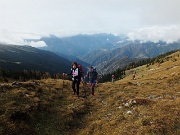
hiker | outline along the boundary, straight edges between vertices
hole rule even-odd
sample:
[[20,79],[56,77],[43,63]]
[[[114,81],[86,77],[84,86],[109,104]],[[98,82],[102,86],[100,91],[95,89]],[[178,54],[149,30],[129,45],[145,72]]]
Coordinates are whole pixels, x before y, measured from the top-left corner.
[[[71,75],[72,77],[72,88],[75,95],[76,93],[79,97],[79,86],[81,78],[80,73],[80,71],[78,67],[77,62],[73,62],[72,65],[71,72],[69,74],[63,73],[63,75]],[[76,89],[75,87],[76,85]]]
[[136,78],[136,73],[133,73],[133,80],[137,79]]
[[97,82],[98,77],[98,73],[97,73],[95,68],[92,66],[88,68],[90,69],[89,70],[84,78],[88,77],[91,89],[92,95],[94,95],[94,89],[95,85]]
[[115,80],[115,75],[112,75],[112,82],[116,81]]

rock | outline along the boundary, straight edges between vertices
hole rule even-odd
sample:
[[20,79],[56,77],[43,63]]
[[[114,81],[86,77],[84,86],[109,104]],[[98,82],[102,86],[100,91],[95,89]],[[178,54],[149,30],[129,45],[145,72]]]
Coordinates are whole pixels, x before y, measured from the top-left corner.
[[133,111],[127,111],[126,113],[130,115],[134,114],[131,112]]

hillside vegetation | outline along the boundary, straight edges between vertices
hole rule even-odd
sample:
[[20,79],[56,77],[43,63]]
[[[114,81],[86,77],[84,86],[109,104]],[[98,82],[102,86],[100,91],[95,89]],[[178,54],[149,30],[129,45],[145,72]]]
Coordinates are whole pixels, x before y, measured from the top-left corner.
[[60,73],[67,72],[68,70],[69,65],[71,65],[71,61],[68,60],[57,55],[53,53],[48,51],[44,51],[33,47],[27,46],[9,45],[4,44],[0,44],[0,68],[1,68],[5,70],[9,70],[18,71],[29,70],[48,72],[52,74],[60,72]]
[[[124,79],[112,83],[112,82],[98,84],[95,89],[95,96],[90,95],[88,85],[82,86],[80,88],[80,98],[73,94],[71,87],[71,82],[67,80],[53,79],[49,79],[25,82],[1,83],[0,90],[1,95],[0,96],[0,134],[13,135],[34,135],[90,135],[88,134],[97,135],[166,135],[180,135],[180,50],[170,56],[163,57],[163,64],[146,65],[126,71],[126,75]],[[136,79],[132,79],[132,74],[136,69]]]

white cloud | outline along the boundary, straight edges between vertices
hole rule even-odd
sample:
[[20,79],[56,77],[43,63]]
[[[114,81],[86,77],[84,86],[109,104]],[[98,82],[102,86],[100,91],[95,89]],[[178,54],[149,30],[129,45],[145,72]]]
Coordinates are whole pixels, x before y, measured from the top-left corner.
[[[180,19],[179,14],[180,10],[179,6],[180,4],[180,0],[76,0],[76,3],[72,0],[17,0],[12,5],[12,0],[0,0],[0,29],[9,30],[2,33],[4,34],[2,35],[0,30],[0,42],[3,42],[17,44],[24,44],[24,39],[34,37],[36,38],[42,35],[41,32],[50,34],[54,34],[60,36],[72,35],[77,34],[109,33],[118,34],[124,34],[128,33],[132,31],[129,35],[132,39],[136,38],[140,38],[144,40],[148,40],[148,39],[156,41],[160,39],[170,42],[177,40],[179,32]],[[7,32],[9,31],[19,31],[17,32]],[[135,30],[131,30],[137,28],[139,28]],[[31,32],[32,34],[26,34]],[[41,33],[39,34],[34,34],[35,33]]]
[[40,47],[47,46],[45,42],[43,41],[39,41],[37,42],[33,41],[29,42],[25,39],[39,39],[44,36],[48,36],[45,34],[40,34],[28,33],[12,32],[9,31],[4,29],[5,30],[1,30],[0,28],[0,43],[8,44],[21,45],[29,45],[35,47]]
[[45,42],[43,41],[34,42],[36,41],[30,41],[32,42],[25,42],[25,44],[33,47],[42,47],[47,46]]
[[168,43],[170,43],[178,41],[180,38],[180,26],[175,25],[172,25],[168,26],[155,26],[142,28],[133,30],[132,32],[128,33],[128,38],[129,36],[130,40],[140,40],[144,42],[151,41],[153,42],[164,41]]

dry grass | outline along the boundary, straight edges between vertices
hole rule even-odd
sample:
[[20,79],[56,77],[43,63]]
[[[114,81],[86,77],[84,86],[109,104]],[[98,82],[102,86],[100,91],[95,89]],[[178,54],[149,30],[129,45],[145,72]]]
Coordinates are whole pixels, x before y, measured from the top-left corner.
[[173,60],[164,58],[166,61],[159,66],[157,64],[151,65],[147,68],[146,66],[139,67],[137,71],[136,80],[132,80],[131,70],[126,72],[128,75],[123,79],[114,83],[110,83],[99,84],[95,89],[95,96],[91,96],[88,86],[82,87],[80,89],[80,98],[72,94],[71,82],[67,81],[50,79],[38,81],[36,83],[30,82],[22,83],[14,87],[9,84],[1,84],[0,93],[1,91],[0,102],[1,100],[0,109],[0,134],[9,134],[18,135],[22,134],[57,135],[90,135],[88,134],[97,135],[176,135],[180,134],[180,56],[180,51],[172,55]]

